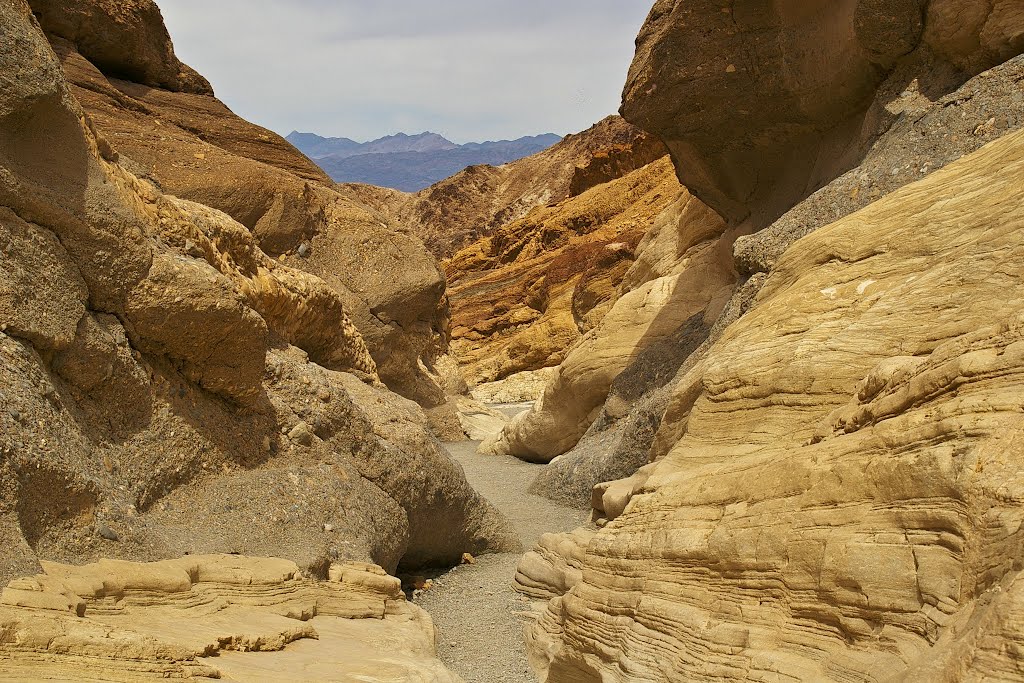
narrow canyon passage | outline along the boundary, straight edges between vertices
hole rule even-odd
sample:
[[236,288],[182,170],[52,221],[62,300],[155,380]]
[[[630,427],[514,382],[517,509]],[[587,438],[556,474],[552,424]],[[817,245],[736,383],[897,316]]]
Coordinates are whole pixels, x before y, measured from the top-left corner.
[[[430,613],[439,632],[438,649],[441,660],[468,683],[534,683],[536,679],[528,667],[523,638],[524,613],[529,607],[527,599],[510,588],[521,554],[505,553],[478,557],[475,564],[466,564],[435,577],[432,587],[414,600]],[[479,442],[467,441],[447,445],[452,456],[462,464],[470,483],[502,511],[514,526],[527,550],[545,533],[568,531],[588,522],[588,511],[568,508],[526,492],[540,467],[509,457],[480,455],[475,452]]]

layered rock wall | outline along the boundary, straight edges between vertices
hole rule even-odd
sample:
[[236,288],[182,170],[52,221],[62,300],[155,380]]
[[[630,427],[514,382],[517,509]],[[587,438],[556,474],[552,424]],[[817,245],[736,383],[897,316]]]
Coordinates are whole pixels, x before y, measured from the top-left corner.
[[618,287],[635,259],[635,250],[650,222],[681,193],[667,157],[553,206],[540,208],[460,251],[445,263],[453,311],[452,349],[459,359],[466,379],[473,384],[496,381],[518,372],[536,370],[558,364],[585,333],[597,325],[611,307],[618,294]]
[[[798,680],[976,680],[1018,677],[1020,536],[1019,395],[1022,277],[1015,267],[1024,221],[1016,190],[1024,180],[1024,134],[1015,132],[793,245],[779,261],[748,313],[729,328],[691,375],[677,390],[688,405],[681,437],[634,491],[622,515],[586,543],[564,595],[554,598],[530,633],[533,658],[543,680],[753,680],[765,676]],[[526,574],[543,583],[543,573],[525,566]]]
[[352,563],[332,564],[323,580],[311,580],[291,561],[215,554],[144,564],[106,560],[80,567],[44,562],[44,573],[11,581],[0,596],[0,620],[5,636],[0,646],[0,680],[112,680],[133,682],[184,679],[269,680],[302,677],[323,681],[346,681],[456,683],[460,680],[436,659],[434,627],[425,612],[406,602],[398,580],[385,574],[378,566]]

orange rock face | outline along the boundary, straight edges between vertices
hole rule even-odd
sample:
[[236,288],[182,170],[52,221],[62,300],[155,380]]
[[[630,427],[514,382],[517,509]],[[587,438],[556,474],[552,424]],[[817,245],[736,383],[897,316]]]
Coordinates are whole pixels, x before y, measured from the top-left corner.
[[452,347],[462,364],[468,382],[475,383],[497,381],[514,373],[558,364],[580,336],[598,323],[617,296],[618,287],[634,261],[636,247],[656,217],[683,192],[666,157],[557,204],[539,208],[458,252],[445,263],[453,312]]
[[342,185],[343,192],[359,197],[371,205],[396,218],[422,238],[432,253],[442,260],[502,227],[523,217],[536,207],[553,205],[596,184],[617,178],[664,155],[657,141],[617,116],[610,116],[583,132],[568,136],[548,150],[503,166],[473,166],[420,192],[410,195],[391,190],[358,185]]

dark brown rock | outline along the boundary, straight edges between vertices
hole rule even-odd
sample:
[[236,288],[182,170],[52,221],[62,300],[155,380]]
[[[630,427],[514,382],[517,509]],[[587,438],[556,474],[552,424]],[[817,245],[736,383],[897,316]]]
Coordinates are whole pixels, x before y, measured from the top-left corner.
[[45,31],[75,43],[79,51],[108,74],[147,85],[176,91],[212,95],[213,91],[208,81],[177,59],[159,9],[153,0],[31,0],[32,9]]
[[763,228],[801,199],[858,163],[873,141],[894,119],[884,108],[916,78],[920,89],[934,97],[953,90],[972,74],[1003,61],[1024,48],[1024,16],[1014,3],[979,3],[968,0],[942,0],[930,3],[925,13],[917,1],[844,0],[819,5],[798,0],[728,6],[706,0],[658,0],[638,38],[637,51],[623,95],[622,116],[666,141],[683,185],[733,223],[748,221],[752,229]]

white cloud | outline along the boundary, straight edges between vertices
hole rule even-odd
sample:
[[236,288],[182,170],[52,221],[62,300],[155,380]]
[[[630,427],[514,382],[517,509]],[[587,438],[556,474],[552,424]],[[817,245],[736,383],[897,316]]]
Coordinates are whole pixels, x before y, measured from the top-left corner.
[[551,132],[577,132],[617,109],[621,90],[633,52],[633,41],[653,0],[379,0],[158,0],[181,59],[209,77],[219,97],[241,115],[284,134],[294,129],[366,140],[396,132],[436,131],[460,142]]

